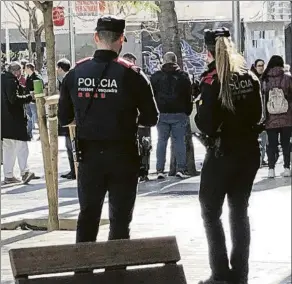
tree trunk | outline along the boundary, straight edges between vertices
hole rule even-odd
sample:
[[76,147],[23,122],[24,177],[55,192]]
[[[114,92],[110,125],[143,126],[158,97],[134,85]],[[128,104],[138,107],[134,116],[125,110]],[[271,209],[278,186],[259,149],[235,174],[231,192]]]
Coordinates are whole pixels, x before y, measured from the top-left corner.
[[[49,131],[49,135],[51,159],[51,163],[53,174],[54,192],[53,196],[57,207],[58,209],[58,120],[57,116],[58,104],[57,106],[58,100],[53,102],[55,96],[49,96],[47,100],[48,111]],[[52,102],[49,101],[50,97],[52,100]]]
[[178,60],[178,63],[181,68],[183,67],[182,58],[181,46],[180,39],[177,16],[175,9],[175,1],[156,1],[156,5],[160,8],[161,12],[158,12],[158,23],[160,31],[162,46],[163,54],[170,51],[174,52],[177,56]]
[[40,73],[42,71],[43,63],[43,58],[44,54],[42,50],[42,46],[41,33],[37,31],[33,33],[35,34],[34,35],[36,47],[36,70]]
[[30,37],[28,40],[28,58],[29,62],[32,62],[33,54],[32,45],[32,41]]
[[55,39],[53,22],[52,15],[53,5],[53,1],[46,1],[46,5],[47,5],[46,9],[43,10],[44,24],[45,33],[46,49],[47,61],[48,83],[48,95],[52,95],[56,94],[57,90],[56,85],[56,70],[55,63],[56,65],[55,54]]
[[60,229],[59,228],[58,211],[58,195],[56,195],[54,180],[54,174],[52,165],[51,152],[48,133],[45,106],[45,100],[41,95],[36,97],[36,101],[37,107],[39,128],[41,141],[42,150],[44,167],[45,171],[45,176],[47,191],[49,209],[48,226],[48,231],[52,231]]
[[[54,220],[54,229],[58,229],[56,225],[58,218],[58,185],[57,180],[58,176],[58,169],[57,165],[58,157],[58,126],[57,128],[58,121],[56,115],[57,111],[57,107],[49,106],[49,116],[50,124],[49,122],[51,143],[49,152],[50,154],[50,164],[52,172],[50,180],[52,182],[52,186],[50,183],[50,190],[48,190],[48,196],[49,208],[51,208],[49,219],[49,226],[50,224],[50,220]],[[48,78],[48,95],[50,96],[55,95],[57,91],[56,84],[55,51],[55,41],[54,28],[52,16],[53,6],[53,1],[45,1],[41,4],[40,1],[34,1],[35,5],[42,11],[44,20],[44,24],[46,47],[47,64]]]
[[30,20],[29,23],[29,27],[27,36],[28,44],[29,62],[32,62],[33,55],[32,44],[32,35],[33,31],[32,28],[32,24]]
[[[178,21],[175,9],[175,1],[155,1],[156,5],[160,8],[161,12],[158,12],[158,20],[161,38],[163,54],[170,51],[174,52],[177,56],[179,65],[183,70],[183,62],[181,48],[181,42],[179,32]],[[189,174],[193,176],[197,174],[195,163],[194,153],[194,149],[190,127],[188,125],[186,138],[187,162],[187,169]],[[171,144],[171,161],[170,166],[169,175],[175,175],[176,171],[176,160],[174,155],[173,146],[173,141]]]

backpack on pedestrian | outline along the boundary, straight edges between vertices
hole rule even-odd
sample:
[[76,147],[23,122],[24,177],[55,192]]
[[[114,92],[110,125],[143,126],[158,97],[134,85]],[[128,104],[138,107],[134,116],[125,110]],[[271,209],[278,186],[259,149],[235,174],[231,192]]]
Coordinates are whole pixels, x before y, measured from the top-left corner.
[[268,113],[273,115],[287,113],[289,106],[287,99],[285,97],[284,91],[280,88],[272,88],[269,92],[267,107]]

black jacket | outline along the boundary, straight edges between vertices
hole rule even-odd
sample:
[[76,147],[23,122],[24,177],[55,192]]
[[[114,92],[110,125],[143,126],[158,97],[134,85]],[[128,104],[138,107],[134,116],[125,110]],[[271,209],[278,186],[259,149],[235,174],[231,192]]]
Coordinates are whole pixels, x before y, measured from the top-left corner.
[[[35,80],[39,80],[43,82],[43,80],[40,74],[39,74],[35,72],[33,73],[29,76],[27,76],[26,81],[26,87],[25,89],[27,94],[28,94],[33,91],[34,91],[34,85],[33,81]],[[44,83],[43,84],[44,86]]]
[[[147,78],[139,68],[124,60],[117,57],[116,53],[112,51],[101,50],[97,50],[92,58],[85,59],[77,63],[75,68],[70,71],[63,80],[60,96],[59,105],[59,120],[62,125],[67,125],[72,122],[75,117],[78,134],[78,139],[83,140],[108,141],[126,142],[135,141],[137,130],[137,122],[144,126],[155,126],[158,120],[158,112],[154,99],[150,83]],[[102,75],[100,86],[98,83]],[[105,72],[102,71],[108,66]]]
[[[60,120],[58,123],[58,135],[61,136],[70,136],[70,134],[69,127],[62,127],[60,124]],[[61,91],[62,83],[63,82],[58,79],[57,82],[57,86],[60,93]]]
[[258,123],[260,122],[262,114],[262,107],[260,85],[258,78],[250,71],[246,71],[243,75],[233,74],[230,83],[233,95],[233,100],[235,108],[234,112],[228,110],[222,106],[219,96],[220,90],[220,86],[214,62],[209,65],[208,70],[203,74],[200,87],[201,91],[201,96],[197,104],[197,114],[195,118],[197,126],[203,133],[212,138],[220,137],[222,146],[225,151],[236,151],[240,152],[245,151],[251,148],[258,147]]
[[30,139],[27,132],[27,118],[25,108],[25,104],[32,102],[32,97],[30,94],[26,94],[24,88],[20,86],[17,78],[11,73],[7,72],[3,72],[1,75],[1,139],[5,138],[10,139],[24,141],[29,141]]
[[178,65],[174,63],[168,63],[163,65],[161,71],[158,71],[151,76],[151,82],[153,89],[158,108],[160,113],[185,113],[190,116],[193,108],[192,97],[192,85],[189,76],[186,72],[182,71]]

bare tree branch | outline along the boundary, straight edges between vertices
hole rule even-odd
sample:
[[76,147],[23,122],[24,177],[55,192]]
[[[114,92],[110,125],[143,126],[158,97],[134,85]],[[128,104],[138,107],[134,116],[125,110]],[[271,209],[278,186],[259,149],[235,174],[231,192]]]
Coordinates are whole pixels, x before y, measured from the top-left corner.
[[24,3],[26,7],[23,6],[16,1],[13,1],[14,4],[24,10],[28,12],[29,12],[28,6],[29,8],[29,3],[25,1],[24,2]]
[[15,1],[11,1],[9,6],[8,4],[9,3],[5,1],[4,3],[8,11],[15,20],[17,22],[13,23],[18,27],[19,31],[23,37],[27,40],[29,36],[25,29],[24,29],[22,24],[22,20],[18,12],[14,7]]
[[44,25],[43,22],[35,32],[40,34],[41,33],[42,33],[44,29]]
[[33,1],[33,2],[37,8],[41,10],[43,13],[44,9],[42,2],[41,4],[40,1]]

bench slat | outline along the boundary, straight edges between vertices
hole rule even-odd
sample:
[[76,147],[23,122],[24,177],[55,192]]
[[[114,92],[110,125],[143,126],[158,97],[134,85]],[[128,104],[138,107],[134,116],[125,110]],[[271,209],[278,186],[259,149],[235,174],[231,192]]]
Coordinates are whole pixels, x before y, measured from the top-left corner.
[[58,273],[71,272],[82,269],[95,269],[122,266],[131,266],[164,263],[177,263],[180,259],[180,254],[175,237],[167,237],[163,238],[142,239],[132,240],[122,240],[98,243],[83,243],[71,245],[55,246],[14,249],[9,251],[11,265],[13,274],[15,278],[19,278],[29,276]]
[[163,284],[186,284],[186,280],[182,265],[165,265],[167,266],[141,269],[133,270],[127,270],[111,271],[109,272],[91,275],[82,275],[58,277],[31,279],[20,281],[19,280],[18,284],[78,284],[82,283],[99,284]]

